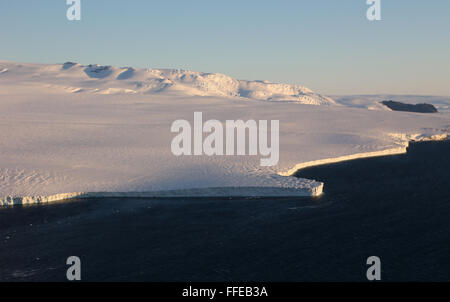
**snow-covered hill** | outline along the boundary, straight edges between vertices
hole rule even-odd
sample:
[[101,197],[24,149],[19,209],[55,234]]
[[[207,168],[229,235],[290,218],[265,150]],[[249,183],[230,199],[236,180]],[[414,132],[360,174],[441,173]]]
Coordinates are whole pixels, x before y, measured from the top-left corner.
[[222,74],[197,72],[184,70],[158,69],[137,69],[130,67],[119,67],[95,65],[85,65],[69,62],[54,65],[9,63],[11,62],[0,61],[0,73],[3,81],[16,81],[38,83],[49,86],[54,89],[62,89],[68,92],[77,93],[89,92],[99,94],[164,94],[198,96],[238,97],[271,101],[287,101],[315,105],[334,105],[335,103],[331,98],[318,94],[305,87],[296,85],[272,83],[265,81],[253,81],[237,80]]
[[392,100],[408,104],[415,104],[428,103],[433,105],[437,108],[439,112],[450,112],[450,96],[430,96],[418,95],[397,95],[381,94],[379,95],[340,95],[332,96],[333,99],[339,104],[350,107],[361,108],[372,110],[380,110],[389,111],[391,110],[379,102],[386,100]]
[[[48,202],[78,196],[227,196],[320,195],[324,183],[289,176],[298,169],[308,166],[371,156],[404,153],[409,140],[444,139],[450,132],[450,112],[441,112],[434,115],[382,110],[369,110],[363,107],[374,101],[349,100],[349,105],[317,106],[303,106],[296,103],[335,104],[332,100],[321,97],[302,87],[262,82],[238,81],[223,75],[171,70],[150,70],[127,68],[84,66],[69,63],[60,65],[22,64],[0,61],[0,204]],[[172,121],[183,119],[192,122],[194,111],[201,111],[206,119],[225,120],[279,120],[279,164],[272,167],[260,167],[260,156],[175,156],[171,151],[171,143],[175,133],[170,132]],[[290,100],[295,102],[259,101],[266,100]]]

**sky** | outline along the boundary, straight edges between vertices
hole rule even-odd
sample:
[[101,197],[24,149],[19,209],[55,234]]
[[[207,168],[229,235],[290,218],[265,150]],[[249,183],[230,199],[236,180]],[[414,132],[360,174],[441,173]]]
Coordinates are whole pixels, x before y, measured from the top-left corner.
[[370,21],[366,19],[367,0],[225,0],[173,0],[169,1],[137,0],[81,0],[81,21],[70,21],[66,19],[67,0],[0,0],[0,59],[17,62],[58,63],[73,61],[85,64],[95,63],[109,65],[151,68],[180,68],[189,70],[222,73],[238,79],[262,80],[303,85],[323,94],[333,95],[346,94],[397,94],[450,95],[450,0],[381,0],[381,21]]

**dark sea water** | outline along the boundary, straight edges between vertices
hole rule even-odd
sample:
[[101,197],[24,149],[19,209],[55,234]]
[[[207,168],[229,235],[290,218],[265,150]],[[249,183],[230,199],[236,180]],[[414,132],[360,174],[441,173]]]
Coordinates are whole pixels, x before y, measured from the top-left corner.
[[412,144],[406,155],[372,158],[315,167],[302,170],[297,176],[325,181],[325,194],[317,198],[231,198],[124,199],[105,198],[81,200],[42,206],[17,207],[0,209],[0,281],[66,281],[66,259],[70,256],[80,256],[83,281],[366,281],[366,258],[375,255],[381,258],[382,281],[450,281],[450,141]]

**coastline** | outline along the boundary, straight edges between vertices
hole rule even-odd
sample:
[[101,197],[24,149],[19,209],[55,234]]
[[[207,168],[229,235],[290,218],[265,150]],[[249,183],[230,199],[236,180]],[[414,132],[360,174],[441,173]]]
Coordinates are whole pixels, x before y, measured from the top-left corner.
[[279,197],[307,197],[320,196],[323,191],[324,183],[318,183],[317,187],[309,188],[275,187],[227,187],[205,188],[198,188],[179,190],[158,191],[150,192],[78,192],[64,193],[47,196],[30,196],[18,197],[8,196],[0,198],[0,207],[5,206],[43,204],[66,200],[70,200],[80,198],[166,198],[189,197]]
[[[143,192],[76,192],[62,193],[45,196],[10,196],[0,197],[0,207],[19,205],[48,204],[59,201],[81,198],[162,198],[193,197],[296,197],[316,197],[323,194],[324,182],[316,182],[316,186],[304,188],[290,187],[265,186],[219,187],[186,189]],[[360,159],[403,154],[407,153],[410,142],[418,142],[413,140],[409,140],[400,147],[371,152],[359,153],[337,157],[306,162],[297,164],[291,169],[285,172],[279,172],[278,175],[285,177],[293,177],[299,171],[306,168]],[[443,141],[448,140],[446,136],[424,138],[418,141]]]
[[450,141],[411,143],[407,154],[364,159],[303,169],[297,176],[321,180],[326,183],[326,193],[317,198],[270,197],[266,198],[110,198],[76,199],[51,205],[6,207],[0,210],[0,267],[0,281],[66,281],[66,258],[70,255],[81,256],[85,281],[102,281],[183,282],[187,280],[202,282],[209,281],[225,282],[250,280],[263,282],[366,281],[366,271],[362,270],[368,255],[376,255],[383,259],[387,269],[383,276],[384,281],[444,281],[449,279],[449,271],[444,269],[450,267],[448,256],[450,249],[450,197],[448,191],[450,181],[448,177]]
[[408,142],[405,146],[377,151],[359,153],[332,158],[330,158],[300,163],[296,165],[291,169],[285,172],[280,172],[279,175],[284,176],[292,176],[300,170],[306,168],[335,163],[354,160],[357,159],[369,158],[381,156],[388,156],[392,155],[405,154],[409,145]]

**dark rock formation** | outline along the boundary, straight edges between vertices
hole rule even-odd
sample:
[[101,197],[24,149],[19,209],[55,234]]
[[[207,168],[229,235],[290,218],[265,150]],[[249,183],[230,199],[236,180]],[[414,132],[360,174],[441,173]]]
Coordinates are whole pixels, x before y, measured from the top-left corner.
[[390,100],[386,100],[381,102],[382,104],[386,106],[392,110],[397,111],[417,112],[420,113],[434,113],[438,112],[436,108],[431,104],[421,103],[423,104],[407,104]]

